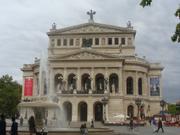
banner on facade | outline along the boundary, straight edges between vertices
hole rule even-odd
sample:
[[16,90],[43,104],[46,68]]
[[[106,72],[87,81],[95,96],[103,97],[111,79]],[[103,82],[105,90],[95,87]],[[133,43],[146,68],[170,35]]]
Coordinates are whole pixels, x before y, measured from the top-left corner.
[[158,77],[150,77],[150,95],[153,96],[160,96],[160,78]]
[[31,78],[26,78],[24,84],[24,96],[32,96],[33,92],[33,79]]

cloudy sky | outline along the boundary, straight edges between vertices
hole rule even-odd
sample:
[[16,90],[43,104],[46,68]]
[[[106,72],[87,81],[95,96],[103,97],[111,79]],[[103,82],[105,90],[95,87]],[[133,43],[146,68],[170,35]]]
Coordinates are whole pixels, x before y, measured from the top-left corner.
[[139,6],[140,0],[0,0],[0,76],[8,74],[12,75],[14,79],[21,83],[22,83],[22,73],[20,70],[23,64],[33,63],[34,57],[40,57],[43,51],[47,50],[48,38],[46,34],[52,23],[56,22],[58,28],[84,23],[88,22],[88,17],[86,13],[90,8],[97,12],[95,19],[96,22],[121,26],[126,26],[127,21],[130,20],[137,31],[135,44],[137,53],[140,57],[145,56],[149,60],[153,62],[161,62],[165,68],[163,72],[163,79],[164,99],[173,102],[180,98],[180,44],[174,43],[171,42],[170,38],[175,29],[175,26],[178,20],[174,15],[175,10],[178,8],[179,0],[155,0],[150,7],[143,8]]

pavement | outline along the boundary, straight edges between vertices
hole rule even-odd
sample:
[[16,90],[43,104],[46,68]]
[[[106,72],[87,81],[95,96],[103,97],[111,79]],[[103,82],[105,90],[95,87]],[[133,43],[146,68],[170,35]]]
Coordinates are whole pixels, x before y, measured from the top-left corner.
[[160,129],[158,133],[153,133],[153,128],[151,126],[139,127],[134,128],[134,130],[130,130],[128,127],[124,126],[110,126],[109,128],[113,129],[115,133],[115,135],[162,135],[160,134],[165,135],[180,135],[180,128],[174,127],[162,127],[164,128],[164,132],[163,134],[161,130]]

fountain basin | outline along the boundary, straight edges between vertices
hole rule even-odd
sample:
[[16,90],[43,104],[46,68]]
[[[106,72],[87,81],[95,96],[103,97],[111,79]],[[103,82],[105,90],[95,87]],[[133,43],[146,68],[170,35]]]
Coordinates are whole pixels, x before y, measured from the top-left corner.
[[[47,135],[80,135],[80,129],[78,128],[52,128],[48,129]],[[113,130],[106,128],[88,128],[88,135],[113,135]],[[19,129],[18,134],[19,135],[29,135],[29,131],[26,129],[27,130],[23,129]]]

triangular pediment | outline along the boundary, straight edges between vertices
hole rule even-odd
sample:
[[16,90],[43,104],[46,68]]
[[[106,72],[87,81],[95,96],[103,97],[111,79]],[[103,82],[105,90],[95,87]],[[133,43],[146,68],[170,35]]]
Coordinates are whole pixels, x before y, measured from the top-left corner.
[[131,29],[132,28],[122,27],[114,26],[105,24],[95,23],[84,23],[86,24],[82,24],[78,25],[65,28],[61,29],[58,29],[48,32],[49,36],[51,34],[70,34],[85,33],[135,33],[135,30]]
[[52,59],[61,60],[97,60],[112,59],[117,59],[118,57],[105,54],[103,54],[101,53],[88,50],[80,50],[82,51],[74,52],[61,56],[55,57]]

